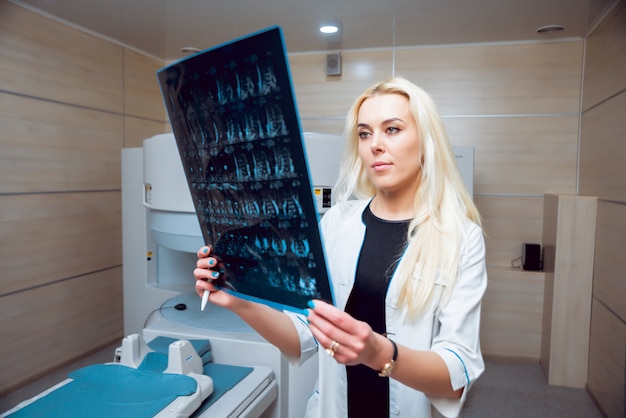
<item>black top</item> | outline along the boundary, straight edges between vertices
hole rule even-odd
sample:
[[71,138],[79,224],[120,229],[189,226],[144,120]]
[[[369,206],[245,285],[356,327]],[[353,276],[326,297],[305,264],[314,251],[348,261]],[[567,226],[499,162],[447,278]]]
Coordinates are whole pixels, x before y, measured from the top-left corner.
[[[354,286],[348,299],[345,311],[357,319],[367,322],[376,333],[386,333],[385,320],[385,298],[389,283],[397,263],[405,248],[409,221],[387,221],[376,217],[371,211],[368,205],[363,214],[363,221],[366,227],[365,237],[358,261]],[[389,385],[388,378],[378,377],[378,371],[363,365],[346,366],[348,385],[348,417],[388,417],[389,407]]]

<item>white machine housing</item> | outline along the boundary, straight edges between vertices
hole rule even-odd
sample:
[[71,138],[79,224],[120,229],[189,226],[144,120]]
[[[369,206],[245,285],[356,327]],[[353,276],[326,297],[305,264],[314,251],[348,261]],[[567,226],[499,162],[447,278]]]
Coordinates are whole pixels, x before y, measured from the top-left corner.
[[[173,134],[162,134],[145,140],[142,148],[128,148],[122,150],[122,196],[124,331],[126,335],[141,333],[146,341],[161,336],[183,339],[210,339],[214,362],[242,366],[266,366],[271,368],[278,385],[278,398],[262,416],[277,418],[302,416],[317,377],[317,359],[311,359],[299,368],[291,367],[280,352],[231,312],[209,304],[205,312],[199,313],[200,300],[193,295],[195,287],[192,272],[195,266],[197,250],[204,244],[198,220]],[[331,205],[330,192],[338,176],[341,155],[343,151],[342,137],[336,135],[304,133],[305,145],[318,211],[321,215]],[[169,319],[162,314],[161,307],[168,301],[178,297],[190,302],[177,315],[186,318],[182,321]]]

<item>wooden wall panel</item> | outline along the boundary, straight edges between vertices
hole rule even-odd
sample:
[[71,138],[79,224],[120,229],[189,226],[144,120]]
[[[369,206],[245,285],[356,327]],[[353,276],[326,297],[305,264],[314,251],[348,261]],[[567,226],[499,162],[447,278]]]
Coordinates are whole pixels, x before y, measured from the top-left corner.
[[486,261],[489,266],[510,267],[514,260],[516,265],[520,265],[523,246],[524,243],[535,243],[540,244],[542,241],[543,197],[505,196],[476,196],[474,200],[483,218],[486,235],[485,239],[486,249]]
[[314,118],[308,119],[304,118],[300,120],[303,132],[306,131],[324,133],[340,135],[343,135],[345,123],[345,119],[341,118],[333,119],[318,118]]
[[594,296],[623,321],[626,322],[626,204],[600,201],[598,205],[594,276],[593,292]]
[[[133,117],[131,116],[124,116],[124,148],[141,147],[144,139],[149,138],[155,135],[170,131],[169,122],[165,123],[147,119]],[[167,125],[167,130],[165,129],[165,125]]]
[[122,47],[31,12],[5,0],[2,0],[2,19],[0,19],[0,89],[12,92],[119,113],[123,111],[123,66]]
[[589,376],[586,386],[607,418],[623,418],[626,414],[624,402],[626,377],[624,371],[626,367],[626,324],[618,318],[600,301],[594,297],[592,304],[591,332],[589,350]]
[[297,104],[300,117],[345,117],[354,100],[368,87],[374,83],[389,78],[392,73],[392,60],[393,56],[391,50],[382,50],[380,51],[350,51],[342,52],[342,74],[338,76],[329,76],[325,75],[326,61],[326,54],[312,54],[290,55],[289,59]]
[[[122,336],[121,175],[121,150],[125,143],[165,131],[166,127],[162,102],[147,78],[155,80],[154,61],[129,52],[123,57],[123,48],[41,16],[5,0],[0,0],[1,13],[0,24],[0,142],[0,234],[2,243],[0,249],[0,333],[3,343],[0,349],[0,393],[17,387],[68,361],[78,358]],[[125,116],[125,104],[133,114]]]
[[580,106],[581,65],[583,45],[582,41],[567,42],[464,46],[429,48],[401,49],[396,51],[396,73],[409,78],[432,95],[442,115],[527,114],[578,114]]
[[124,114],[129,115],[136,116],[163,122],[167,120],[166,111],[162,98],[159,85],[157,81],[156,71],[164,66],[164,62],[138,53],[128,49],[124,49]]
[[584,388],[587,380],[589,332],[590,326],[597,202],[597,198],[581,196],[561,196],[546,194],[544,205],[544,225],[543,238],[545,283],[544,294],[541,364],[549,384],[570,387]]
[[[38,287],[26,292],[20,292],[0,297],[0,333],[2,340],[0,347],[0,367],[2,377],[0,381],[0,395],[48,372],[61,364],[72,360],[81,354],[93,351],[122,337],[122,293],[121,266],[57,282],[49,286]],[[31,249],[26,251],[30,254],[30,262],[41,263],[40,252]],[[97,247],[91,246],[94,252],[99,251]]]
[[626,89],[626,40],[626,2],[622,1],[602,24],[587,40],[585,63],[583,109],[584,111],[604,100]]
[[121,193],[116,190],[111,192],[34,194],[0,196],[0,234],[3,243],[0,249],[0,257],[2,269],[2,279],[0,283],[0,296],[101,270],[121,265]]
[[[626,202],[626,188],[625,184],[626,174],[626,148],[625,144],[626,132],[626,90],[620,94],[584,113],[582,119],[582,139],[580,147],[580,194],[594,195],[602,199],[622,202]],[[626,76],[622,77],[626,80]]]
[[534,360],[539,359],[541,346],[541,330],[543,306],[544,275],[540,272],[525,272],[518,269],[488,268],[489,283],[483,301],[481,319],[481,350],[486,357],[515,359]]
[[625,417],[626,348],[626,277],[624,273],[626,240],[626,140],[626,123],[624,118],[626,106],[626,10],[626,3],[622,0],[586,40],[583,110],[580,152],[580,193],[599,197],[596,233],[592,316],[589,347],[589,362],[587,388],[607,417]]
[[443,118],[452,143],[456,145],[473,145],[475,150],[474,194],[542,194],[547,192],[569,194],[576,193],[576,187],[578,152],[578,116],[562,116],[471,118]]
[[120,151],[122,146],[123,128],[123,116],[3,93],[0,93],[0,117],[2,152],[0,156],[0,177],[12,180],[2,182],[0,192],[9,193],[119,189],[121,184],[120,169]]

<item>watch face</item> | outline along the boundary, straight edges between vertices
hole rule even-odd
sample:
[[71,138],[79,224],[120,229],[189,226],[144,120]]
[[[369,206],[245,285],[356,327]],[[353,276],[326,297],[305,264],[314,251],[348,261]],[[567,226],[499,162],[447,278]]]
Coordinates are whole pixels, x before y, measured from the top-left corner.
[[379,372],[379,376],[384,377],[388,377],[392,373],[394,368],[395,368],[395,362],[396,361],[392,360],[390,362],[385,364],[384,368]]

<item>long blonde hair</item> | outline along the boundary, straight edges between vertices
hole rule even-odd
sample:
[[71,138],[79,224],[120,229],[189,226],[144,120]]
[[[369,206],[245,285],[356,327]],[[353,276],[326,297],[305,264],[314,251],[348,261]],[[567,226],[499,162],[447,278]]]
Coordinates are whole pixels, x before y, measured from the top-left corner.
[[[457,279],[465,221],[469,219],[482,228],[481,218],[464,184],[456,164],[455,156],[444,126],[432,98],[424,91],[404,78],[394,77],[387,81],[373,85],[355,100],[347,115],[345,133],[347,148],[334,193],[337,201],[343,201],[355,197],[363,199],[374,197],[376,189],[367,177],[365,169],[358,155],[358,114],[361,106],[366,99],[376,95],[399,94],[408,98],[410,110],[417,124],[420,145],[417,157],[421,161],[420,180],[414,200],[415,217],[410,221],[406,249],[397,267],[394,280],[400,280],[399,306],[405,308],[409,317],[419,314],[432,304],[434,298],[438,296],[437,305],[443,305],[448,299]],[[436,291],[438,285],[443,286],[440,291]]]

